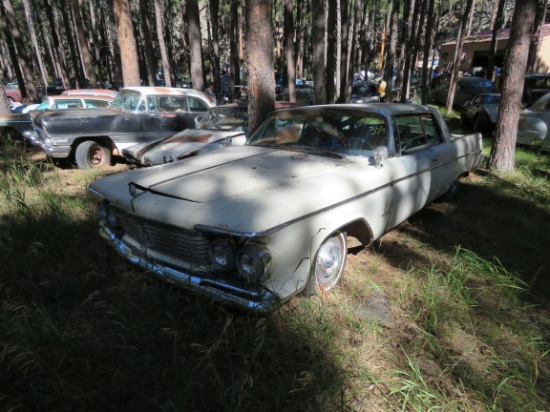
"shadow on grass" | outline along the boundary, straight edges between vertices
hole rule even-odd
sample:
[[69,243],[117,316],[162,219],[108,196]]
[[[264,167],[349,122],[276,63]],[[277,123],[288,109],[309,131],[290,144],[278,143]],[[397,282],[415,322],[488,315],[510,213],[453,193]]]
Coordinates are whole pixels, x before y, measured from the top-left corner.
[[[338,411],[344,384],[343,372],[328,343],[338,332],[337,327],[318,322],[320,307],[288,307],[267,317],[249,317],[229,312],[205,299],[199,298],[154,280],[150,275],[134,270],[112,253],[98,236],[95,217],[76,218],[62,208],[4,215],[0,224],[0,299],[3,304],[0,308],[0,402],[5,410],[114,411],[142,411],[163,410],[216,411],[301,410]],[[68,200],[52,199],[51,204],[63,204]],[[295,304],[308,305],[308,301],[301,300]]]
[[400,226],[401,230],[422,242],[450,253],[458,246],[472,251],[489,262],[495,258],[499,260],[507,270],[515,274],[527,284],[537,296],[547,303],[550,302],[550,256],[548,249],[550,242],[550,215],[546,209],[536,206],[546,200],[533,193],[530,202],[508,194],[489,185],[475,185],[463,183],[455,201],[450,204],[434,202],[410,218],[407,224]]

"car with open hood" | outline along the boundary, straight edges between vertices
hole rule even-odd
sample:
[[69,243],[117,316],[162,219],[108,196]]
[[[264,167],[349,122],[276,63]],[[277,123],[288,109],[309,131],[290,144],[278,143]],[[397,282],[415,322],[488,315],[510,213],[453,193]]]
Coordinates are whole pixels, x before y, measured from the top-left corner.
[[458,179],[478,167],[483,158],[481,134],[451,135],[438,111],[428,106],[383,103],[316,106],[279,110],[272,113],[242,146],[236,146],[190,158],[185,161],[132,170],[102,178],[92,183],[89,190],[99,197],[100,234],[125,259],[171,283],[237,308],[257,312],[274,309],[300,292],[308,294],[324,294],[336,287],[343,275],[349,238],[368,245],[421,209],[429,202],[455,189]]
[[[234,103],[215,107],[209,109],[197,128],[185,130],[172,136],[147,143],[142,143],[123,150],[122,153],[128,162],[143,166],[151,166],[181,160],[198,154],[222,149],[230,145],[243,145],[248,137],[248,103]],[[296,103],[275,101],[275,109],[288,108],[301,106]]]
[[111,107],[86,110],[88,111],[70,110],[39,114],[34,119],[34,126],[43,149],[52,159],[74,161],[80,169],[89,169],[110,164],[112,155],[121,155],[123,149],[139,143],[148,142],[173,135],[183,130],[196,127],[208,109],[216,105],[215,100],[209,98],[205,93],[191,89],[184,89],[160,87],[129,87],[121,90],[117,95]]

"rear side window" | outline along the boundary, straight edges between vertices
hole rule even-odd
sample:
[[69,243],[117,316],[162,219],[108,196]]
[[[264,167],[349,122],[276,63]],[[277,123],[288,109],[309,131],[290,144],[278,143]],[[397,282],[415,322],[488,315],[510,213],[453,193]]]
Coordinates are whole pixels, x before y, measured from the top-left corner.
[[443,139],[439,128],[432,115],[426,114],[421,115],[417,115],[399,116],[394,119],[394,125],[397,131],[396,143],[397,152],[403,155],[416,152],[442,143]]
[[196,112],[205,112],[209,109],[208,108],[207,104],[201,100],[193,97],[189,97],[188,99],[190,112],[191,111]]
[[83,108],[83,105],[80,99],[64,99],[60,100],[56,100],[54,103],[53,109],[74,109]]
[[86,99],[84,100],[87,108],[99,108],[106,107],[110,106],[110,103],[106,101],[95,99]]

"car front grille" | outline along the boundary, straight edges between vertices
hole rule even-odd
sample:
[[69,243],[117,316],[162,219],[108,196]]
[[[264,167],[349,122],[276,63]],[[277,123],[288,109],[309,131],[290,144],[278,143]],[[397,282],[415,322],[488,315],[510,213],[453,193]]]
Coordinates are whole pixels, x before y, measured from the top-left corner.
[[117,213],[124,231],[142,246],[173,258],[179,259],[192,265],[210,265],[209,252],[210,241],[199,233],[194,231],[165,224],[134,216],[124,212],[119,209]]

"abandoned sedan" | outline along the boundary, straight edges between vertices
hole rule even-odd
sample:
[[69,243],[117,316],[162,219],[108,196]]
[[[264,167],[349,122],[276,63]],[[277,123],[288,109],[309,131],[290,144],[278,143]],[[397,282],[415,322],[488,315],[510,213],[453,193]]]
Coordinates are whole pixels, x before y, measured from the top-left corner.
[[482,142],[480,133],[463,136],[450,134],[440,114],[434,109],[426,106],[403,104],[367,104],[363,105],[332,105],[280,110],[272,113],[243,146],[231,146],[223,150],[199,155],[185,161],[129,171],[97,180],[90,187],[91,192],[99,196],[100,234],[127,260],[174,284],[238,308],[261,312],[275,308],[298,293],[317,294],[328,292],[338,284],[344,270],[349,236],[368,245],[432,201],[455,187],[457,179],[478,167],[482,159]]
[[[151,166],[181,160],[202,153],[219,150],[232,144],[241,145],[245,143],[248,136],[248,104],[234,103],[210,108],[196,129],[187,129],[177,134],[148,143],[142,143],[126,148],[122,152],[127,161],[142,166]],[[276,101],[275,109],[298,107],[299,105],[295,103]]]

